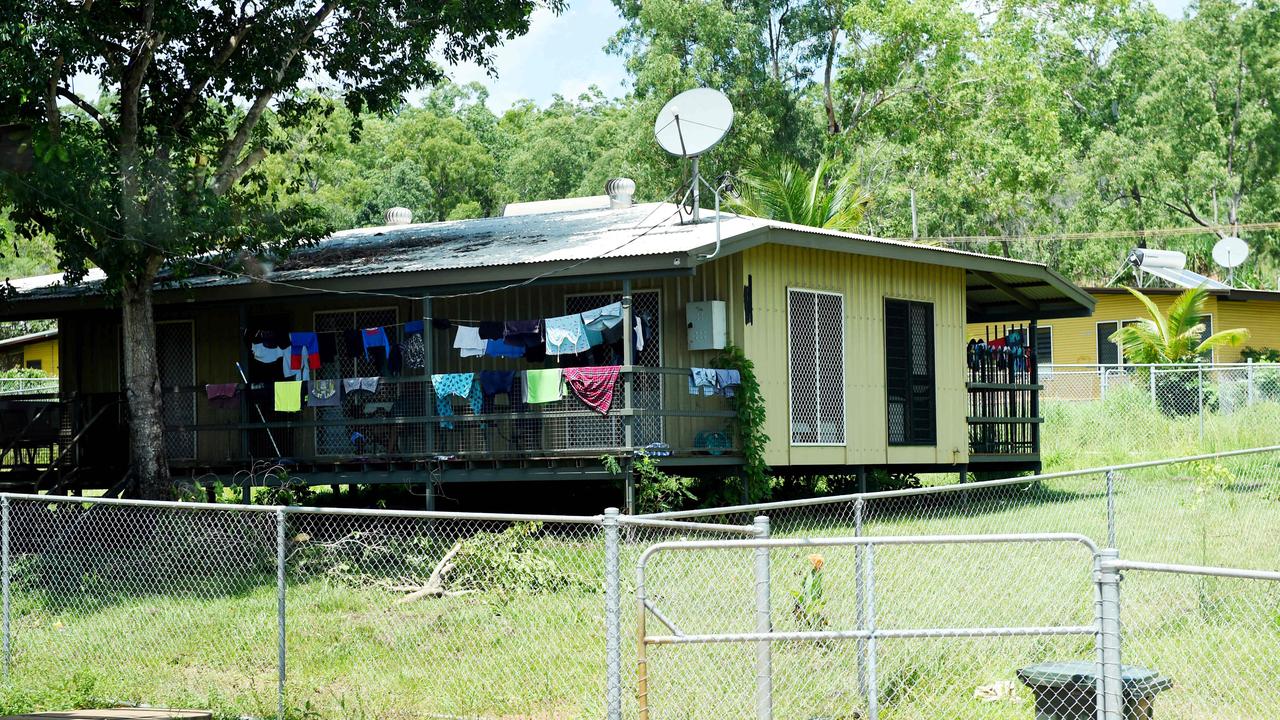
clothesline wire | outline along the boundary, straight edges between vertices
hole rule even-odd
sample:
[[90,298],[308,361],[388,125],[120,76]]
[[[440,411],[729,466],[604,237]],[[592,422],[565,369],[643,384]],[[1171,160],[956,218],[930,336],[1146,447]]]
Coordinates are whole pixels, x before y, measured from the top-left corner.
[[[453,299],[478,296],[526,286],[536,281],[574,269],[590,262],[602,259],[624,249],[664,224],[680,211],[676,210],[639,234],[602,253],[582,259],[569,265],[550,269],[524,280],[489,289],[445,294],[410,295],[399,293],[363,290],[344,290],[329,288],[319,288],[233,270],[220,265],[193,258],[182,258],[178,261],[208,268],[220,274],[228,275],[253,282],[257,282],[304,291],[309,293],[345,296],[362,296],[414,301],[433,299]],[[14,178],[49,201],[105,232],[109,238],[134,242],[158,251],[168,260],[175,261],[174,257],[163,247],[143,239],[119,234],[112,228],[16,175],[11,173]],[[630,229],[637,230],[680,191],[676,190],[671,193]]]

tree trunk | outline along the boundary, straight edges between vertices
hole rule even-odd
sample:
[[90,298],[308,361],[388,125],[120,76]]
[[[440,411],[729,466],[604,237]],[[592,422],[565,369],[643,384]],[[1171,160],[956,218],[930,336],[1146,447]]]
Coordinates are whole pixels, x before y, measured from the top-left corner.
[[124,373],[130,431],[130,457],[137,491],[146,499],[168,499],[173,495],[164,450],[160,382],[156,350],[156,336],[152,304],[151,277],[127,284],[122,294],[123,315]]

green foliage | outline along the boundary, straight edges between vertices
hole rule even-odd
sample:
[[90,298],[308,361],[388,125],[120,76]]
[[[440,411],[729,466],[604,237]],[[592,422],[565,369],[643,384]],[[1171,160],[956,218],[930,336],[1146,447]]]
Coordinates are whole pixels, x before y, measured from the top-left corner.
[[1204,309],[1209,293],[1203,288],[1190,289],[1180,294],[1171,304],[1167,313],[1161,311],[1154,302],[1139,290],[1128,288],[1129,292],[1143,304],[1150,317],[1125,326],[1111,335],[1110,339],[1120,345],[1126,359],[1132,363],[1149,364],[1193,363],[1215,348],[1240,344],[1248,337],[1249,331],[1243,328],[1221,330],[1203,339],[1204,325],[1199,319],[1205,315]]
[[755,160],[741,176],[741,198],[730,203],[731,210],[744,214],[814,227],[852,232],[858,229],[871,200],[860,184],[856,167],[848,167],[837,177],[835,165],[824,157],[811,173],[807,173],[795,162],[787,158],[769,157]]
[[823,556],[818,554],[810,554],[806,559],[809,565],[800,588],[789,590],[793,600],[792,612],[802,630],[811,631],[821,631],[830,623],[824,612],[827,603],[823,587],[823,570],[825,563]]
[[463,541],[454,560],[455,568],[450,574],[450,587],[459,590],[474,590],[503,597],[514,594],[531,594],[555,592],[565,590],[590,591],[594,588],[587,580],[565,571],[547,551],[542,522],[516,523],[498,533],[477,533]]
[[1259,363],[1280,363],[1280,349],[1266,347],[1260,348],[1255,348],[1247,346],[1241,350],[1241,357],[1246,361],[1251,361]]
[[748,484],[750,497],[753,502],[767,499],[773,488],[773,480],[765,456],[765,450],[770,438],[764,431],[767,410],[753,363],[738,346],[730,345],[711,361],[711,367],[737,370],[741,377],[741,384],[731,402],[735,413],[732,428],[744,458],[743,478]]
[[[692,490],[696,482],[693,478],[671,475],[662,471],[654,459],[642,454],[632,459],[630,469],[637,475],[636,492],[636,508],[639,513],[660,513],[679,509],[697,499]],[[606,470],[612,474],[619,474],[625,471],[623,465],[613,456],[605,455],[600,458]]]

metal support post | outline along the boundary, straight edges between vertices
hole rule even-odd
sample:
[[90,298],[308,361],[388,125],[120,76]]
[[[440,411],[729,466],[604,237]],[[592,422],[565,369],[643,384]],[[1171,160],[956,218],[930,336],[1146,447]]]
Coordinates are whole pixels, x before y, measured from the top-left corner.
[[1107,525],[1107,548],[1117,548],[1116,528],[1115,483],[1115,470],[1108,470],[1106,473],[1106,503]]
[[11,586],[10,537],[10,501],[8,497],[2,497],[0,501],[0,572],[2,574],[3,612],[3,680],[7,683],[10,677],[11,651],[11,597],[10,592]]
[[[772,632],[770,566],[770,552],[768,548],[761,547],[754,550],[756,619],[755,632],[766,634]],[[770,640],[760,640],[756,646],[756,720],[771,720],[773,715],[772,684],[772,649]],[[754,520],[755,535],[759,539],[770,538],[770,519],[766,516],[757,516]]]
[[864,550],[863,567],[863,576],[864,596],[863,600],[865,628],[870,634],[866,641],[866,655],[867,717],[871,720],[879,720],[879,709],[877,667],[877,649],[875,601],[874,564],[875,546],[867,543]]
[[1152,365],[1147,367],[1149,379],[1149,385],[1151,401],[1153,406],[1158,407],[1157,388],[1157,382],[1156,377],[1157,371],[1156,366]]
[[278,720],[285,720],[286,664],[286,557],[287,511],[283,506],[276,511],[277,537],[277,631],[278,675],[277,679],[278,709]]
[[635,326],[631,280],[625,278],[622,282],[622,290],[623,358],[624,374],[623,378],[624,392],[624,446],[628,454],[634,450],[634,416],[630,413],[634,409],[633,400],[634,373],[633,368],[635,362],[634,339]]
[[1097,690],[1097,717],[1101,720],[1123,720],[1123,687],[1121,661],[1120,600],[1120,574],[1107,562],[1117,560],[1119,556],[1117,550],[1110,548],[1098,550],[1096,575],[1097,589],[1098,658],[1100,669]]
[[604,559],[605,565],[605,581],[604,598],[605,602],[606,664],[606,707],[608,720],[622,720],[621,637],[621,617],[619,510],[615,508],[606,508],[602,522],[605,547]]
[[[430,379],[434,371],[434,364],[433,351],[435,346],[434,329],[432,324],[433,306],[432,298],[426,297],[421,300],[421,313],[423,321],[423,373],[426,379],[424,383],[423,396],[426,400],[423,409],[423,413],[429,415],[435,415],[434,390]],[[424,429],[426,452],[430,455],[438,455],[439,451],[436,446],[437,428],[435,422],[427,422]]]
[[[866,630],[865,579],[861,571],[863,565],[866,548],[861,545],[854,545],[855,561],[855,598],[856,630]],[[864,697],[868,696],[866,655],[867,644],[865,638],[859,638],[856,643],[857,649],[857,681],[860,694]],[[859,496],[854,503],[854,537],[862,537],[865,506],[865,500]]]
[[1108,382],[1108,366],[1104,365],[1099,365],[1100,399],[1105,401],[1107,396]]

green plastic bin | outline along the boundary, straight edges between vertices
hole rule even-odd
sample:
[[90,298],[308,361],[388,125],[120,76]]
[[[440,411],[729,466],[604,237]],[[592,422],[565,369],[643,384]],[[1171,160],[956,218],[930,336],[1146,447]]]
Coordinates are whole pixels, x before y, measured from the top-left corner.
[[[1098,668],[1095,663],[1086,661],[1040,663],[1021,669],[1017,673],[1019,680],[1033,691],[1035,696],[1036,720],[1095,720],[1097,716],[1096,699]],[[1151,720],[1154,716],[1154,701],[1157,694],[1172,687],[1172,681],[1151,669],[1122,665],[1122,674],[1125,720]]]

